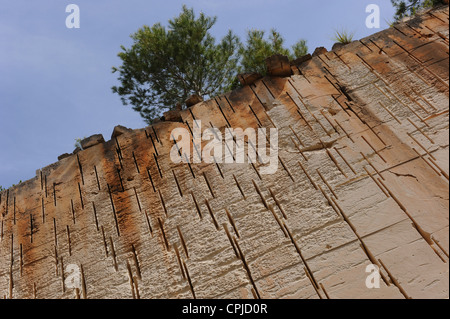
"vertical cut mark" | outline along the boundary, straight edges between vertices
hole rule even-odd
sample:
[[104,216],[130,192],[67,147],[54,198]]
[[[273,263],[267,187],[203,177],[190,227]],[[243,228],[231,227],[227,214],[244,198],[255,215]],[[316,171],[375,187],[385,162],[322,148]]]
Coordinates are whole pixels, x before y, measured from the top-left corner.
[[160,190],[158,190],[159,195],[161,203],[162,206],[165,213],[166,217],[168,217],[168,212],[166,207],[165,202],[163,198],[162,194]]
[[132,246],[133,262],[134,261],[137,273],[138,279],[142,279],[141,269],[137,254],[137,252],[135,248],[134,244],[130,245]]
[[183,265],[186,273],[186,277],[187,277],[190,288],[192,294],[194,299],[196,299],[196,297],[194,289],[191,278],[190,276],[185,262],[183,260]]
[[174,249],[176,254],[179,266],[181,271],[182,277],[183,279],[187,279],[185,273],[183,263],[181,259],[180,254],[176,245],[174,245]]
[[45,211],[44,198],[41,199],[42,213],[42,222],[45,223]]
[[283,223],[284,227],[285,228],[290,239],[300,257],[312,281],[314,287],[318,290],[319,290],[319,285],[318,285],[316,280],[314,277],[313,273],[306,262],[306,261],[303,256],[301,251],[294,239],[290,231],[287,226]]
[[327,299],[331,299],[327,292],[326,292],[325,288],[321,282],[320,284],[321,288],[327,298]]
[[252,277],[250,269],[248,265],[240,247],[236,239],[234,237],[234,242],[239,253],[240,258],[246,271],[250,281],[252,285],[258,299],[261,299],[261,297],[258,291],[258,289]]
[[319,170],[320,169],[316,169],[316,170],[318,174],[322,180],[326,185],[329,189],[335,198],[338,199],[338,196],[337,195],[331,186],[326,180]]
[[163,238],[165,246],[168,252],[169,250],[170,252],[170,246],[168,241],[166,235],[163,225],[163,224],[160,218],[157,218],[158,222]]
[[138,205],[139,211],[143,211],[142,210],[139,198],[135,187],[133,187],[136,199]]
[[329,118],[328,118],[323,110],[320,110],[320,112],[326,120],[338,135],[339,133],[339,132],[336,128],[332,123]]
[[59,260],[58,255],[57,248],[58,247],[54,246],[54,254],[55,270],[55,275],[58,276],[58,272]]
[[412,148],[413,151],[434,171],[438,176],[442,176],[442,174],[432,165],[426,160],[424,156],[419,153],[415,148]]
[[257,175],[260,181],[261,179],[262,181],[262,178],[254,163],[251,163],[252,167]]
[[415,123],[408,118],[407,119],[416,129],[418,131],[423,135],[433,144],[435,144],[435,142],[422,130],[424,129],[419,128]]
[[154,184],[153,181],[151,174],[149,169],[147,169],[148,176],[152,186],[154,192],[156,192],[156,189]]
[[71,208],[73,223],[75,224],[76,222],[75,213],[73,200],[71,198]]
[[20,255],[19,256],[20,260],[19,258],[20,272],[20,276],[22,276],[23,272],[23,263],[24,265],[23,258],[23,247],[22,243],[20,243],[19,247],[19,251]]
[[122,190],[122,192],[126,191],[124,189],[123,181],[121,176],[120,169],[118,168],[116,168],[120,183]]
[[295,181],[292,175],[288,169],[284,162],[281,158],[282,157],[278,156],[279,161],[283,167],[284,169],[285,170],[292,181],[293,182],[295,183]]
[[177,230],[181,241],[182,246],[185,252],[187,258],[189,259],[189,255],[188,251],[187,246],[182,233],[181,230],[180,226],[177,226]]
[[148,134],[149,138],[150,137],[154,150],[156,154],[156,156],[159,156],[154,140],[151,134]]
[[199,127],[198,123],[197,122],[196,118],[193,113],[191,108],[188,108],[189,111],[191,115],[193,120],[197,127]]
[[249,85],[249,87],[252,91],[253,93],[256,97],[260,104],[264,107],[265,107],[265,104],[264,104],[256,93],[254,89],[252,88],[255,87],[256,89],[256,84],[253,83],[252,85]]
[[132,153],[133,158],[137,171],[138,174],[140,174],[139,166],[138,165],[135,155],[134,150]]
[[274,99],[275,101],[275,97],[274,95],[268,86],[263,79],[262,81],[261,81],[271,96],[273,100]]
[[335,147],[336,148],[333,148],[343,160],[345,163],[355,175],[357,174],[353,167],[350,164],[347,160],[342,154],[340,151],[340,150]]
[[268,205],[261,191],[254,180],[252,180],[252,182],[257,192],[260,197],[265,208],[268,209]]
[[227,236],[229,240],[235,254],[238,259],[239,257],[239,255],[233,241],[226,224],[224,222],[223,226]]
[[105,233],[103,225],[101,226],[102,236],[105,252],[106,257],[110,256],[109,255],[107,245]]
[[407,132],[407,135],[421,148],[433,159],[436,160],[436,158],[426,149],[428,148],[426,148],[415,138],[414,137],[411,133]]
[[111,236],[109,237],[111,249],[111,254],[113,259],[113,263],[116,273],[118,270],[118,266],[116,256],[114,244]]
[[[187,163],[192,176],[193,176],[194,180],[196,177],[193,170],[190,162],[188,158],[186,152],[185,155],[184,153],[185,157]],[[196,149],[195,145],[194,143],[194,146]]]
[[360,153],[362,156],[371,167],[375,170],[379,177],[380,176],[384,181],[384,178],[378,170],[371,162],[364,153],[360,152]]
[[240,235],[235,224],[235,222],[231,214],[227,208],[225,208],[225,211],[229,221],[233,228],[235,233],[236,233],[237,237],[240,238]]
[[387,163],[387,162],[381,154],[379,154],[379,153],[371,144],[362,134],[361,137],[369,146],[383,161],[383,162]]
[[304,144],[298,135],[292,127],[290,124],[289,127],[299,142],[302,147],[306,146]]
[[87,297],[87,290],[86,279],[85,277],[83,265],[81,263],[80,267],[81,271],[81,285],[83,298],[86,299]]
[[269,207],[270,212],[271,212],[280,228],[284,234],[286,238],[288,237],[286,231],[283,226],[281,222],[276,213],[271,205]]
[[347,174],[345,173],[339,164],[337,160],[334,156],[329,149],[326,149],[326,152],[329,157],[341,173],[345,178],[348,178]]
[[57,239],[57,233],[56,220],[57,219],[53,218],[53,222],[54,234],[54,244],[56,248],[58,244]]
[[109,184],[107,184],[108,190],[109,195],[112,208],[112,211],[115,222],[116,230],[119,237],[120,237],[120,233],[118,223],[116,212],[113,200],[112,195]]
[[84,209],[84,204],[82,194],[80,183],[78,183],[78,187],[80,200],[83,211]]
[[377,185],[382,191],[386,196],[386,197],[390,197],[386,190],[381,186],[381,185],[374,177],[369,171],[365,165],[364,168],[364,169],[371,178]]
[[13,206],[13,224],[16,225],[16,198],[14,195]]
[[271,190],[273,189],[269,188],[269,191],[276,204],[279,208],[284,218],[287,219],[287,216],[282,206],[281,205],[281,204],[275,195],[275,193]]
[[252,113],[256,119],[259,125],[262,126],[262,124],[259,119],[258,117],[250,105],[247,106],[250,108],[250,109]]
[[[56,191],[56,183],[53,183],[53,191],[54,205],[56,208],[57,204]],[[15,201],[15,198],[14,199]]]
[[317,191],[318,189],[318,187],[317,186],[309,174],[300,161],[298,161],[299,166],[300,166],[310,182]]
[[224,179],[224,176],[219,164],[216,162],[215,164],[218,170],[220,175],[221,175],[222,179]]
[[203,176],[210,192],[213,198],[215,198],[215,195],[211,186],[206,176],[206,174],[204,171]]
[[98,190],[101,190],[99,179],[97,169],[95,165],[94,164],[94,169],[96,177],[97,184],[98,188]]
[[193,199],[196,209],[197,212],[201,220],[202,218],[203,220],[203,217],[201,211],[199,207],[199,205],[197,201],[193,192],[191,192],[191,195]]
[[234,113],[236,113],[234,107],[233,109],[233,105],[232,105],[227,97],[228,96],[224,96],[226,100],[233,112]]
[[177,187],[178,190],[181,197],[183,197],[183,194],[179,183],[174,170],[172,170],[174,179],[176,183]]
[[95,204],[93,201],[92,204],[94,214],[94,218],[97,232],[98,230],[99,232],[99,226],[98,222],[97,213],[96,209]]
[[330,198],[325,192],[320,185],[318,187],[323,196],[325,197],[329,206],[333,208],[333,209],[336,213],[339,216],[337,217],[342,217],[339,210],[333,204],[337,203],[335,202],[333,197]]
[[378,259],[379,262],[386,271],[393,284],[396,286],[405,298],[406,299],[411,299],[407,294],[405,290],[404,290],[396,279],[390,272],[381,260],[382,259]]
[[66,230],[68,245],[69,256],[72,256],[71,240],[70,233],[70,229],[68,225],[66,225]]
[[64,267],[63,258],[61,255],[60,260],[61,279],[62,291],[64,294],[65,290],[65,278]]
[[155,154],[153,154],[154,156],[155,162],[157,166],[160,177],[163,178],[163,175],[161,170],[159,164],[158,160]]
[[48,195],[47,188],[47,177],[45,174],[44,180],[45,194],[46,199]]
[[234,173],[233,176],[233,177],[238,188],[244,199],[245,201],[246,197],[244,192],[243,191],[243,190],[240,185]]
[[80,174],[82,181],[83,186],[84,184],[84,177],[82,165],[78,154],[77,155],[77,160],[78,166],[80,173]]
[[346,134],[347,138],[349,138],[352,142],[353,144],[354,142],[353,138],[349,135],[349,134],[335,118],[335,120],[336,124],[340,127],[342,131]]
[[144,211],[145,216],[148,227],[149,228],[150,236],[153,237],[153,231],[150,221],[149,217],[147,213],[147,211]]
[[157,134],[155,128],[154,130],[154,126],[152,126],[153,133],[155,134],[155,137],[158,143],[160,143],[162,145],[163,144],[161,140],[159,138]]
[[429,160],[434,164],[446,179],[449,180],[449,176],[436,162],[433,158],[433,157],[430,156]]
[[205,203],[207,207],[214,224],[217,230],[219,230],[219,226],[217,222],[215,217],[208,200],[206,199],[205,198]]
[[308,161],[308,159],[304,154],[301,148],[300,147],[295,141],[292,136],[290,137],[292,141],[298,150],[299,152],[305,160],[306,161]]
[[[33,231],[34,233],[33,225],[34,227],[33,222],[33,217],[31,213],[30,215],[30,243],[33,243]],[[2,221],[2,239],[3,237],[3,219]]]
[[218,101],[217,102],[217,98],[215,98],[215,101],[220,111],[228,126],[228,127],[232,127],[231,126],[222,109]]

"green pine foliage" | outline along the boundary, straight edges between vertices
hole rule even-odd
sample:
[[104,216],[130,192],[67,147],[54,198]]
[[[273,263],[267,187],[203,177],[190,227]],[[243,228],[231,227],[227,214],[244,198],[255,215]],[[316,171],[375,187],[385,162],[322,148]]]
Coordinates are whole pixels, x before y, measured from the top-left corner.
[[135,43],[128,49],[122,46],[122,52],[118,54],[122,62],[122,66],[113,69],[113,73],[118,73],[121,85],[112,87],[113,92],[118,94],[125,105],[131,104],[134,110],[140,113],[149,125],[152,120],[166,110],[173,108],[178,103],[183,103],[190,95],[195,94],[202,96],[214,96],[230,89],[235,77],[239,59],[237,53],[241,41],[230,31],[218,44],[210,31],[216,21],[216,17],[209,17],[202,13],[197,18],[193,10],[183,6],[181,14],[169,21],[167,28],[158,23],[151,27],[144,26],[131,36]]
[[430,8],[439,5],[444,4],[444,0],[391,0],[392,4],[396,10],[395,16],[394,17],[396,21],[400,20],[407,16],[412,16],[416,14],[418,10],[425,8]]
[[217,17],[209,17],[202,13],[196,16],[193,10],[183,6],[182,11],[179,16],[169,20],[167,28],[158,22],[151,27],[144,26],[131,36],[134,42],[130,48],[121,47],[122,51],[118,55],[122,62],[121,67],[113,67],[113,73],[117,73],[120,85],[112,87],[112,91],[119,95],[124,105],[129,105],[143,117],[149,125],[164,112],[173,108],[179,103],[183,104],[190,95],[196,94],[206,99],[236,88],[239,84],[236,78],[237,74],[245,72],[256,72],[265,73],[265,58],[277,53],[287,55],[291,58],[301,57],[307,53],[306,41],[300,40],[290,49],[285,48],[283,37],[276,31],[272,29],[268,39],[264,38],[265,32],[258,30],[252,30],[248,32],[247,42],[243,45],[240,40],[231,30],[217,43],[210,31],[216,22]]
[[265,37],[265,32],[261,30],[252,30],[248,31],[246,45],[242,45],[239,51],[242,58],[241,65],[242,72],[257,72],[264,75],[266,71],[265,59],[275,54],[280,54],[288,56],[291,60],[307,54],[308,50],[305,40],[300,40],[289,49],[285,47],[284,43],[285,41],[281,34],[274,29],[272,29],[267,40]]

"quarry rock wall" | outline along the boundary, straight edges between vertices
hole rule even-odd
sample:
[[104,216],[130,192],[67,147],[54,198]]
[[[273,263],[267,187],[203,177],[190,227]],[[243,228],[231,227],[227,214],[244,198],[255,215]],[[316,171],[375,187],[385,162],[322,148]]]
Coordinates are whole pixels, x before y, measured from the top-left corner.
[[[38,171],[35,178],[0,193],[0,297],[9,298],[449,298],[449,270],[449,18],[448,6],[424,14],[369,37],[332,51],[322,53],[291,67],[292,76],[255,77],[255,83],[180,111],[181,122],[165,121],[143,129],[121,131],[109,141],[93,145]],[[273,174],[260,174],[261,163],[228,164],[224,163],[174,163],[169,155],[175,144],[171,131],[176,128],[194,129],[194,120],[201,120],[204,129],[214,127],[223,132],[230,128],[276,128],[278,132],[278,170]],[[380,288],[369,289],[366,285],[368,265],[380,267]]]

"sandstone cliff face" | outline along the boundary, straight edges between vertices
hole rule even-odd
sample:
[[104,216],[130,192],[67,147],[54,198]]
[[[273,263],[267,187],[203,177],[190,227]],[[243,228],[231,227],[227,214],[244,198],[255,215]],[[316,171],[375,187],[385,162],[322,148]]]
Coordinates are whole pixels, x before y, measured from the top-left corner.
[[[98,144],[38,171],[37,177],[0,194],[0,296],[6,298],[371,298],[448,298],[449,226],[449,118],[449,52],[448,7],[444,7],[334,51],[321,54],[293,68],[291,77],[267,77],[241,89],[181,111],[182,122],[162,122],[147,128],[124,133],[105,143]],[[270,175],[259,175],[260,164],[173,164],[169,154],[174,144],[170,131],[177,127],[193,129],[194,119],[201,120],[204,128],[277,128],[279,133],[279,160],[277,173]],[[368,289],[366,267],[371,264],[380,266],[381,278],[380,289]],[[74,270],[79,269],[80,285],[70,285]]]

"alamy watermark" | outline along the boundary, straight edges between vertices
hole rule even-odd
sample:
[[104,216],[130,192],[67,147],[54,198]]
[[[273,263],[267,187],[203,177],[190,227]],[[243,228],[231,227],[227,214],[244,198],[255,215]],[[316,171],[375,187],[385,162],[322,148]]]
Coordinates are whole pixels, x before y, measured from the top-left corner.
[[66,23],[66,27],[70,29],[75,28],[80,28],[80,9],[78,5],[74,4],[70,4],[66,6],[66,13],[70,13],[66,18],[65,25]]
[[[173,163],[222,163],[229,164],[236,163],[238,164],[251,163],[255,164],[259,162],[264,165],[259,167],[259,173],[263,175],[274,174],[278,168],[278,130],[274,128],[267,129],[263,128],[253,129],[231,128],[227,127],[223,134],[218,128],[208,128],[202,131],[202,125],[200,120],[194,121],[192,132],[185,128],[176,128],[171,133],[171,139],[175,142],[170,152],[170,157]],[[203,147],[201,142],[208,142]]]
[[365,23],[367,28],[371,29],[376,28],[374,29],[379,29],[380,27],[380,8],[378,5],[374,4],[369,4],[366,8],[366,13],[370,13],[367,17]]
[[366,277],[365,285],[366,284],[367,289],[376,289],[380,288],[380,281],[381,277],[380,274],[380,270],[378,266],[374,264],[371,264],[367,266],[365,271],[370,274]]
[[68,264],[66,267],[65,272],[69,274],[65,277],[64,283],[65,287],[69,289],[80,289],[81,287],[81,273],[80,268],[78,265],[74,264]]

